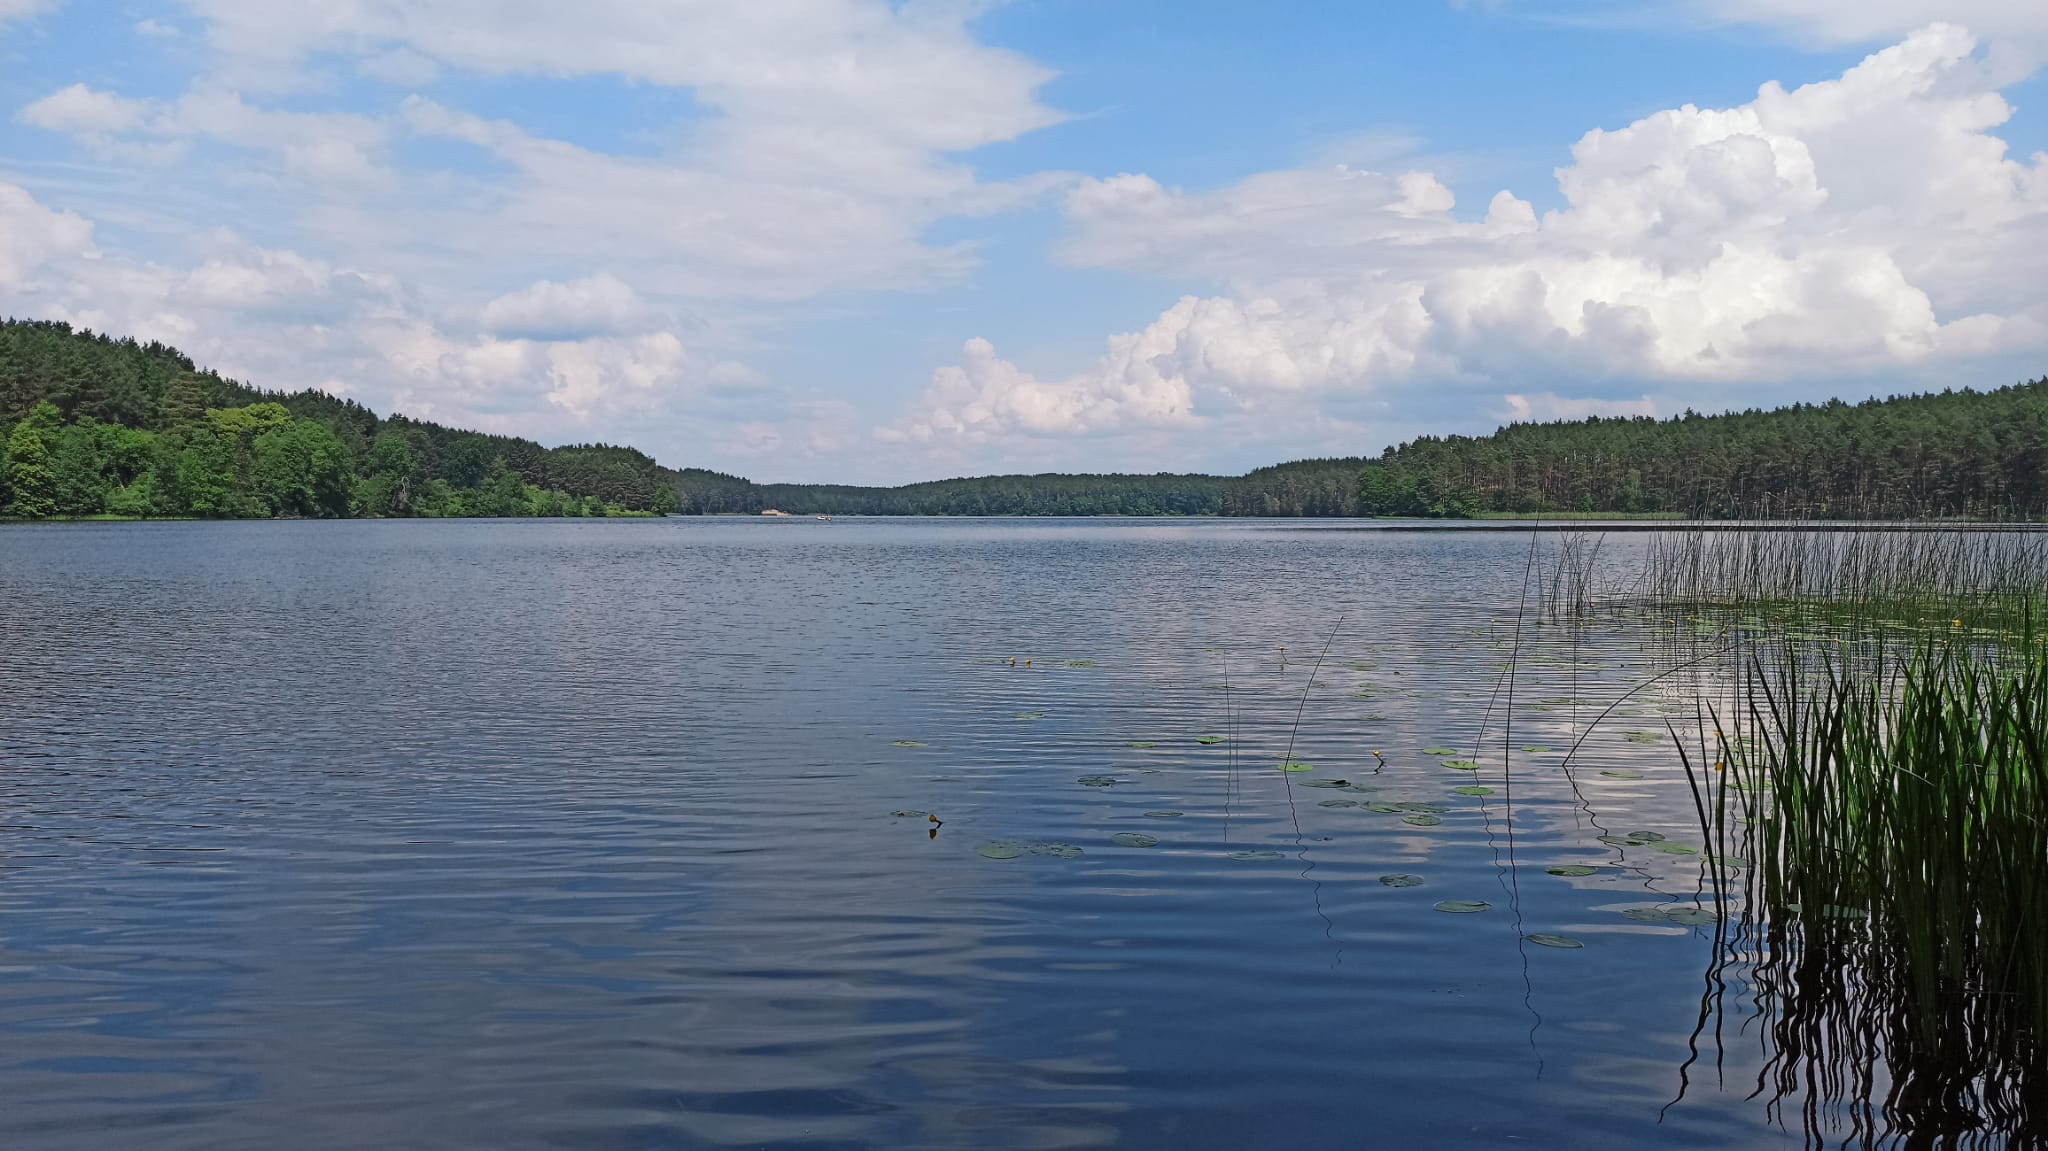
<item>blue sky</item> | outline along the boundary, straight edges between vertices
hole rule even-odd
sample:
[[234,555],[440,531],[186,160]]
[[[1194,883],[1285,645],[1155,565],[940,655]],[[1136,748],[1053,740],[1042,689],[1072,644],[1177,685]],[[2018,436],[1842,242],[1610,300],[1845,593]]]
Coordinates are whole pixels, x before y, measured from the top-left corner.
[[252,384],[341,390],[377,408],[559,441],[631,442],[665,461],[776,479],[888,482],[1006,470],[1237,470],[1297,456],[1368,453],[1417,434],[1486,431],[1507,419],[1680,412],[2030,378],[2048,371],[2048,9],[2000,0],[1863,0],[1248,5],[1204,0],[950,2],[605,0],[569,7],[538,0],[0,0],[0,310],[167,341]]

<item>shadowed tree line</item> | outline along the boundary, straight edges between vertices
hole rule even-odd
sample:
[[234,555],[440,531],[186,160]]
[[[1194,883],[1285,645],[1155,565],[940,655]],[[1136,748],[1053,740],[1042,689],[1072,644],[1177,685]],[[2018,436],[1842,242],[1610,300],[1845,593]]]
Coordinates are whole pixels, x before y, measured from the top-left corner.
[[24,518],[105,514],[179,516],[476,516],[685,512],[865,515],[1394,516],[1455,518],[1486,514],[1643,514],[1698,518],[2048,518],[2048,379],[2007,387],[1723,414],[1509,425],[1488,436],[1424,437],[1369,457],[1303,460],[1257,469],[1243,476],[1042,474],[959,478],[891,487],[761,483],[699,468],[670,471],[639,451],[599,444],[557,447],[392,416],[316,391],[267,393],[200,369],[174,348],[93,334],[51,322],[0,322],[0,514]]
[[265,392],[198,368],[175,348],[77,331],[62,322],[0,321],[0,514],[20,518],[108,515],[223,518],[310,517],[579,516],[674,510],[677,496],[666,472],[640,451],[598,444],[547,448],[528,440],[465,431],[400,416],[383,417],[352,401],[311,390],[292,394]]
[[1661,513],[1696,518],[1901,518],[2041,519],[2048,516],[2048,378],[1989,391],[1955,390],[1850,404],[1841,400],[1711,416],[1593,418],[1575,422],[1510,425],[1487,437],[1425,437],[1391,450],[1363,475],[1357,512],[1364,514],[1538,513],[1542,512]]

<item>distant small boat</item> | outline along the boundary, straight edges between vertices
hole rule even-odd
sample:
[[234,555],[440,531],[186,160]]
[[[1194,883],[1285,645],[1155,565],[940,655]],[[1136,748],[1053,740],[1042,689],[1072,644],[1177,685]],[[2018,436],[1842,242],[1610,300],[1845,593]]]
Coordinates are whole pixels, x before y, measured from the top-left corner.
[[832,516],[827,514],[820,514],[815,516],[816,520],[823,522],[832,522]]
[[791,513],[772,508],[767,509],[760,513],[763,517],[786,518],[791,518]]

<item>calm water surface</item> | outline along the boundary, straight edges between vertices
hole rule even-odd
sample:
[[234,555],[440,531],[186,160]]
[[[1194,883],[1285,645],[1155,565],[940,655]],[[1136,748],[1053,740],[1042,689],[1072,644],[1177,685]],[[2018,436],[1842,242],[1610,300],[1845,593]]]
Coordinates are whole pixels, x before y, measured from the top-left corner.
[[[1620,910],[1690,900],[1701,884],[1697,859],[1604,846],[1597,835],[1639,828],[1699,838],[1675,752],[1624,735],[1664,726],[1649,692],[1600,725],[1566,784],[1560,751],[1654,662],[1635,636],[1524,625],[1509,732],[1495,690],[1514,636],[1528,537],[1235,522],[1081,521],[670,521],[86,525],[0,528],[0,1146],[12,1148],[1203,1148],[1797,1146],[1749,1095],[1755,1043],[1733,1033],[1688,1068],[1712,930],[1626,920]],[[1578,951],[1531,944],[1539,931],[1577,938]],[[1434,911],[1438,900],[1486,901],[1475,915]],[[1599,867],[1585,879],[1545,874],[1561,862]]]

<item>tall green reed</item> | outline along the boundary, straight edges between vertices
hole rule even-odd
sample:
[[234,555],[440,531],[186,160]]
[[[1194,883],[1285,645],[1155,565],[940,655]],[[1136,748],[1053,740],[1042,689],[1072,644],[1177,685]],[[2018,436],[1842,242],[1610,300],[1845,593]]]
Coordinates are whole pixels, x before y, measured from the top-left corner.
[[2042,1146],[2048,1135],[2048,676],[2030,606],[2016,635],[1876,635],[1852,646],[1784,640],[1753,652],[1731,695],[1703,707],[1714,737],[1683,757],[1720,891],[1743,896],[1743,929],[1730,937],[1747,952],[1772,1054],[1758,1088],[1785,1098],[1825,1099],[1876,1110],[1855,1120],[1868,1145],[1880,1124],[1918,1146]]

